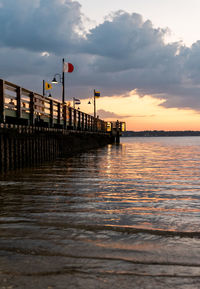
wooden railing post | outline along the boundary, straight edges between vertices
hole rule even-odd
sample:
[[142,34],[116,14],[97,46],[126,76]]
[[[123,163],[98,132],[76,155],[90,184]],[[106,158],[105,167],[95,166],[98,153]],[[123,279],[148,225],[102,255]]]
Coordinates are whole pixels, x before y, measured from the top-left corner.
[[85,118],[85,129],[87,132],[88,126],[88,115],[86,113]]
[[66,125],[67,113],[67,107],[64,103],[63,108],[63,123],[64,129],[66,129]]
[[98,122],[97,118],[94,118],[94,124],[93,128],[94,126],[94,131],[97,131],[97,126]]
[[88,130],[91,131],[91,117],[92,116],[88,115]]
[[32,91],[30,94],[30,125],[33,125],[34,123],[34,94]]
[[72,124],[72,108],[71,107],[67,108],[69,109],[69,126],[71,130]]
[[21,98],[21,87],[17,87],[16,91],[17,101],[17,113],[16,111],[17,117],[18,119],[22,117],[22,113]]
[[3,123],[5,122],[5,105],[4,107],[5,103],[5,85],[4,80],[0,79],[0,122]]
[[77,121],[76,117],[77,113],[76,115],[76,109],[74,109],[74,111],[73,115],[74,119],[72,120],[74,120],[73,125],[74,129],[76,129],[76,121]]
[[105,122],[101,121],[101,131],[104,132],[104,123]]
[[50,100],[50,126],[52,129],[53,125],[53,100]]
[[85,115],[82,111],[82,116],[81,129],[84,130],[84,122],[85,118],[84,120],[85,116]]
[[94,131],[94,121],[95,121],[94,117],[91,117],[91,131]]
[[60,111],[61,113],[60,104],[59,102],[57,105],[57,124],[60,124],[60,120],[61,118],[60,119],[61,114]]
[[78,111],[78,129],[81,130],[81,113],[82,112]]

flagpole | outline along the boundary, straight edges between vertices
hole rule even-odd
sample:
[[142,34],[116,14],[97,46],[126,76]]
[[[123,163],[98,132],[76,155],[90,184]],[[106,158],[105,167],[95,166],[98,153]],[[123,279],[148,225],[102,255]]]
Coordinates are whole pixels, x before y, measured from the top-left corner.
[[43,80],[43,96],[45,96],[45,80]]
[[96,118],[96,106],[95,93],[95,89],[94,91],[94,118]]
[[63,60],[63,64],[62,79],[62,102],[64,105],[65,99],[65,86],[64,71],[64,57]]

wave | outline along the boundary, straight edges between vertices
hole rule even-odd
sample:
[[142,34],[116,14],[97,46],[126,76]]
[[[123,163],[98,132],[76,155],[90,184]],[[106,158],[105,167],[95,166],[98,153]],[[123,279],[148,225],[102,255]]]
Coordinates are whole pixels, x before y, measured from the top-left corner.
[[200,232],[198,231],[178,231],[172,230],[154,229],[138,228],[127,226],[108,225],[103,225],[104,229],[111,230],[113,230],[130,234],[138,234],[138,233],[154,235],[169,237],[192,238],[200,238]]
[[103,230],[110,230],[124,233],[129,234],[140,234],[138,233],[146,234],[162,236],[169,237],[191,238],[200,238],[200,232],[196,231],[174,231],[170,230],[154,229],[138,228],[130,226],[110,225],[84,225],[80,224],[82,225],[75,225],[76,229],[77,228],[88,230],[96,231]]
[[59,223],[54,223],[52,222],[50,223],[43,222],[38,224],[41,226],[45,226],[56,227],[68,228],[92,231],[103,231],[108,230],[125,233],[128,234],[146,234],[160,236],[169,237],[190,238],[200,238],[200,231],[177,231],[173,230],[155,229],[138,228],[131,226],[112,225],[108,224],[100,224],[102,225],[96,224],[84,224],[78,223],[80,224],[68,223],[63,224]]

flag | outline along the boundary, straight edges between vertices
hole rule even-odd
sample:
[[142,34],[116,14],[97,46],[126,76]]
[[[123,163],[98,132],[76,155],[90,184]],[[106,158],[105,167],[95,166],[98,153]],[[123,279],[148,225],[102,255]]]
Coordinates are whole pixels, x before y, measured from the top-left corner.
[[52,89],[52,85],[46,82],[45,83],[45,90],[49,90]]
[[81,104],[81,103],[80,99],[73,98],[75,104]]
[[94,91],[94,96],[98,98],[99,96],[100,98],[100,92]]
[[63,72],[69,72],[69,73],[73,72],[74,68],[74,66],[70,63],[64,62],[63,65]]

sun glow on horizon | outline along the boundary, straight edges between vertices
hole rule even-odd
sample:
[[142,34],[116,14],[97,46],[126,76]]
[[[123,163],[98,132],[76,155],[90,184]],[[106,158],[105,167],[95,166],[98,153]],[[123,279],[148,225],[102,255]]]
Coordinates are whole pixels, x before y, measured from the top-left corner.
[[[156,98],[150,95],[146,95],[141,98],[134,90],[126,95],[107,97],[109,96],[102,96],[96,100],[96,105],[97,113],[101,119],[108,121],[116,121],[117,119],[120,121],[125,121],[126,123],[127,130],[141,131],[144,130],[169,130],[173,131],[180,130],[200,130],[200,114],[193,110],[189,109],[167,108],[163,106],[165,99],[160,98]],[[89,98],[81,100],[80,110],[93,115],[94,110],[93,103],[90,98],[91,105],[88,104]]]

